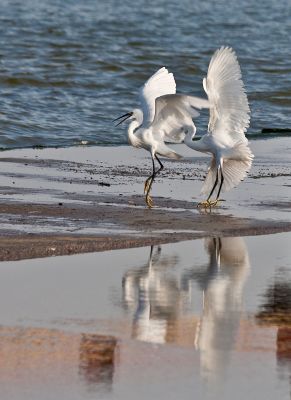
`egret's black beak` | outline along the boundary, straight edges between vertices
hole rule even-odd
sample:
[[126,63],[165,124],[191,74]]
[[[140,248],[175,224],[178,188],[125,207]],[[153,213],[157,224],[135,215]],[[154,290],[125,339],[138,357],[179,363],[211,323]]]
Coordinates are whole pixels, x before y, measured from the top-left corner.
[[121,121],[116,124],[116,126],[120,125],[122,123],[132,116],[133,114],[133,112],[129,112],[113,120],[113,122],[117,121],[121,119]]

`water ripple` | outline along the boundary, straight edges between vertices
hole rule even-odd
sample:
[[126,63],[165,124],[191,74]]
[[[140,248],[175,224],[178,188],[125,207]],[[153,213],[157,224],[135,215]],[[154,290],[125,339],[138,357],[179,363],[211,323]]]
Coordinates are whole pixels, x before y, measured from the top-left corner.
[[[289,42],[290,32],[290,1],[265,0],[263,8],[259,2],[245,0],[237,3],[224,0],[204,2],[182,0],[178,3],[173,0],[159,0],[153,3],[138,0],[133,4],[130,0],[101,2],[68,0],[65,7],[59,0],[29,0],[25,2],[0,0],[0,66],[1,112],[0,116],[1,148],[24,147],[36,145],[47,146],[73,145],[83,140],[91,144],[117,144],[126,143],[125,132],[112,126],[111,121],[113,117],[136,106],[136,92],[146,78],[158,68],[164,65],[175,72],[179,92],[184,92],[204,96],[201,81],[207,72],[208,62],[214,50],[223,44],[233,46],[238,54],[252,110],[251,134],[257,135],[263,127],[289,128],[289,107],[291,103],[291,51]],[[207,126],[207,115],[203,115],[197,124],[201,133]]]

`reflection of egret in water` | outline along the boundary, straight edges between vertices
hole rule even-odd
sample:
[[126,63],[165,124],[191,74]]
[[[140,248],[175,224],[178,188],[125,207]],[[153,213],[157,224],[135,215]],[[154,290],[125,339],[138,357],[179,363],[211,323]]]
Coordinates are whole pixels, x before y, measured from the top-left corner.
[[98,392],[100,392],[100,388],[106,391],[111,390],[113,380],[114,372],[115,350],[116,352],[117,341],[114,337],[94,334],[84,334],[81,339],[80,346],[80,362],[79,367],[80,375],[86,382],[89,388],[93,390],[98,387]]
[[181,295],[179,286],[176,277],[171,274],[171,269],[177,264],[178,260],[177,256],[161,256],[161,246],[155,247],[152,245],[148,262],[140,268],[128,271],[123,278],[123,303],[125,308],[129,311],[133,313],[133,318],[132,337],[139,340],[156,343],[163,343],[168,341],[168,327],[172,320],[175,319],[179,311],[181,300]]
[[242,294],[244,285],[250,268],[248,255],[246,246],[242,238],[212,238],[206,239],[205,244],[206,249],[209,255],[209,262],[206,268],[202,267],[189,272],[183,278],[184,286],[189,285],[191,280],[195,280],[203,292],[203,309],[201,318],[196,331],[195,346],[200,350],[201,358],[201,369],[202,373],[205,377],[214,378],[223,374],[228,363],[229,358],[235,342],[242,310]]
[[[148,263],[142,267],[128,271],[123,278],[123,304],[127,311],[133,314],[132,337],[139,340],[158,343],[172,342],[195,347],[200,351],[202,374],[208,377],[219,377],[226,368],[231,352],[234,347],[242,311],[242,295],[245,282],[250,268],[247,248],[242,238],[211,238],[205,240],[205,247],[209,257],[208,264],[200,266],[195,265],[190,269],[178,268],[178,256],[162,256],[160,247],[151,249]],[[197,283],[202,292],[202,309],[201,316],[198,315],[197,304],[193,304],[193,294],[192,289]]]

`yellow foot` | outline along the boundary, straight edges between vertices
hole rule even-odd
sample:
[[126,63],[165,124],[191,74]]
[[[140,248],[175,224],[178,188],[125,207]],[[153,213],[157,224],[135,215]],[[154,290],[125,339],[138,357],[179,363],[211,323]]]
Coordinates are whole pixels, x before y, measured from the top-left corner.
[[200,208],[202,207],[207,208],[215,207],[215,206],[219,205],[219,201],[218,199],[213,201],[211,200],[206,200],[202,202],[198,203],[197,207]]
[[152,178],[151,177],[147,179],[144,184],[144,193],[146,194],[149,188]]
[[210,205],[211,203],[210,207],[214,207],[219,205],[220,203],[221,202],[217,199],[214,201],[210,201]]
[[154,206],[153,201],[151,197],[152,196],[147,195],[146,198],[146,203],[149,208],[152,208]]
[[205,208],[210,208],[211,206],[211,201],[207,200],[206,200],[204,201],[203,201],[197,204],[197,207],[200,208],[204,207]]

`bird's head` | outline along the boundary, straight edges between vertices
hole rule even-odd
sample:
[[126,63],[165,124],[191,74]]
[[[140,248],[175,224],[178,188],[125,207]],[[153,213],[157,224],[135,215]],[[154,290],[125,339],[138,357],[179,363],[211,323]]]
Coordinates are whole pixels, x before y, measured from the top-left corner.
[[113,120],[113,122],[120,121],[115,125],[117,126],[126,121],[126,120],[130,120],[139,122],[139,124],[142,124],[143,116],[143,114],[141,110],[139,109],[135,109],[131,112],[128,112]]

